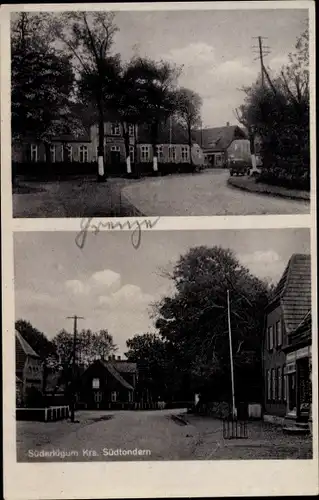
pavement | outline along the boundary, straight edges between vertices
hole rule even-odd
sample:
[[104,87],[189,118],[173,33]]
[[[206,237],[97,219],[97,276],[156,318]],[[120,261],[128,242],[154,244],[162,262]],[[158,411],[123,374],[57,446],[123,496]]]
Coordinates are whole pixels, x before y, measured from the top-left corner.
[[144,216],[200,216],[223,215],[252,215],[275,214],[310,214],[310,205],[308,201],[302,200],[293,200],[275,197],[265,194],[246,192],[231,186],[227,183],[230,174],[227,170],[211,169],[196,174],[174,175],[165,177],[144,179],[123,187],[122,192],[123,198],[138,209]]
[[165,460],[282,459],[300,459],[311,458],[312,443],[309,437],[284,435],[281,430],[272,425],[261,422],[248,422],[248,439],[225,440],[223,436],[222,421],[213,418],[188,415],[185,410],[173,410],[141,411],[79,411],[76,415],[76,423],[65,421],[43,423],[17,421],[17,458],[18,462],[61,461],[72,461]]

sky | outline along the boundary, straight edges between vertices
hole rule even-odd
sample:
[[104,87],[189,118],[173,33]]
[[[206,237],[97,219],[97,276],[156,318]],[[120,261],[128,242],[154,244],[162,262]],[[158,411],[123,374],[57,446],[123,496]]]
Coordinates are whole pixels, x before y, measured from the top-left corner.
[[254,61],[255,56],[253,46],[259,42],[252,37],[262,36],[267,38],[264,42],[270,49],[270,53],[265,59],[265,64],[274,72],[278,71],[287,60],[288,53],[293,51],[297,39],[307,26],[308,18],[308,10],[296,9],[239,10],[209,10],[142,12],[116,12],[115,21],[119,29],[115,39],[114,51],[119,52],[124,60],[129,60],[133,54],[150,57],[156,60],[164,59],[183,66],[183,72],[179,80],[179,84],[198,92],[203,99],[202,116],[203,126],[224,126],[228,121],[231,125],[237,123],[234,111],[242,102],[245,94],[239,89],[256,81],[260,68],[259,60]]
[[174,290],[169,279],[163,276],[163,271],[171,270],[178,259],[192,247],[201,245],[212,246],[216,245],[232,249],[242,263],[255,275],[274,283],[278,282],[292,253],[310,253],[309,229],[265,229],[261,230],[178,230],[172,231],[156,230],[143,232],[140,247],[136,250],[132,245],[130,231],[102,231],[96,235],[89,233],[84,248],[80,250],[75,242],[76,232],[16,232],[14,238],[15,278],[15,318],[27,320],[51,338],[63,328],[72,331],[72,321],[66,318],[75,314],[86,318],[79,321],[79,327],[93,330],[108,329],[119,348],[117,353],[122,356],[126,351],[126,339],[154,330],[151,305],[162,297],[172,294]]

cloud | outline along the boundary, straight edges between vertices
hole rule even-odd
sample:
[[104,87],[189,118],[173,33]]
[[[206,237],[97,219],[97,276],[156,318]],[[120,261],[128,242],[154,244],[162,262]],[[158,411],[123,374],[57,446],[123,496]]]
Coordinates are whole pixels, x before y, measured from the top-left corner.
[[287,65],[289,63],[289,59],[287,54],[282,54],[284,55],[279,55],[273,58],[266,63],[266,67],[270,68],[271,71],[277,73],[281,70],[283,66]]
[[90,280],[93,285],[93,286],[97,286],[105,288],[105,287],[110,288],[119,288],[121,283],[121,278],[120,274],[108,269],[96,272],[91,276]]
[[278,253],[272,250],[266,251],[256,251],[252,253],[238,255],[238,260],[246,267],[255,275],[262,279],[267,279],[275,282],[278,281],[284,269],[286,264]]
[[234,59],[223,62],[214,68],[210,70],[211,75],[216,79],[217,79],[219,83],[230,84],[231,87],[235,89],[244,85],[252,83],[257,76],[256,71],[252,66],[248,66],[246,62],[239,59]]
[[215,57],[215,49],[211,45],[200,42],[192,43],[183,47],[173,49],[168,53],[163,56],[163,60],[168,60],[174,62],[178,65],[182,65],[196,67],[214,63]]
[[108,306],[109,308],[114,309],[119,307],[136,309],[137,308],[146,308],[155,298],[151,295],[143,292],[140,287],[131,284],[127,284],[122,287],[117,291],[105,296],[105,295],[99,297],[99,304]]
[[67,290],[76,295],[81,295],[88,294],[90,290],[89,286],[83,283],[82,281],[78,280],[69,280],[65,282],[65,286]]

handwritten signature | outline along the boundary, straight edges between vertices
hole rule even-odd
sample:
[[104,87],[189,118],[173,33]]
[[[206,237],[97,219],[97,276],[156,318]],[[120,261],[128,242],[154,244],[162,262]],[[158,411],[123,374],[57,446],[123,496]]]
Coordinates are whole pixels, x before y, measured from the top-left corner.
[[93,217],[88,218],[82,218],[80,226],[80,230],[75,239],[75,243],[80,249],[84,248],[88,232],[97,235],[102,229],[111,230],[127,230],[131,231],[131,241],[132,245],[136,250],[140,247],[142,235],[142,231],[144,228],[148,229],[152,229],[156,226],[160,219],[160,217],[155,218],[153,221],[149,219],[136,220],[112,221],[92,223]]

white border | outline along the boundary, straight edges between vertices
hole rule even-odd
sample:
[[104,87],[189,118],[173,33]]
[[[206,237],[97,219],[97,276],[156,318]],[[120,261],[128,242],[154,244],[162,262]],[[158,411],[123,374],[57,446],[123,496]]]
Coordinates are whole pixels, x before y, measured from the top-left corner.
[[[223,2],[107,4],[2,5],[1,10],[1,126],[2,147],[1,152],[2,176],[2,224],[3,326],[4,434],[4,457],[5,499],[100,498],[119,498],[227,496],[281,495],[318,494],[318,385],[314,383],[313,398],[314,459],[305,461],[296,460],[276,461],[270,460],[248,461],[135,462],[28,464],[16,463],[15,443],[14,396],[14,356],[7,353],[14,353],[14,338],[12,331],[14,322],[13,231],[76,231],[80,229],[80,219],[12,219],[11,169],[10,164],[11,151],[10,120],[10,66],[9,43],[10,37],[9,20],[10,12],[25,10],[31,11],[84,10],[174,10],[275,9],[309,9],[310,28],[310,66],[314,69],[314,32],[314,3],[307,1],[288,1],[278,2],[269,1],[265,2]],[[317,353],[317,288],[316,193],[312,190],[311,215],[276,216],[186,217],[162,217],[156,226],[155,230],[207,229],[229,229],[311,227],[313,314],[313,353]],[[311,106],[312,182],[314,187],[316,180],[315,117],[315,71],[311,71]],[[318,358],[313,355],[313,381],[318,382]]]

